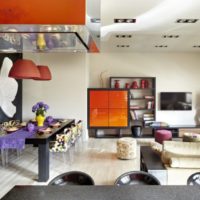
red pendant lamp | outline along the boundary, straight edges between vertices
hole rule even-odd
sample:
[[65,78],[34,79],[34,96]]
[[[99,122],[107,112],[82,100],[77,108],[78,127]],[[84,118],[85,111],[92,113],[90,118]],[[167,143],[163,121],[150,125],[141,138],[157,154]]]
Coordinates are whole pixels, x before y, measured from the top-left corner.
[[17,79],[31,79],[40,78],[40,72],[38,68],[34,62],[30,60],[22,59],[20,59],[14,62],[12,67],[9,73],[9,77],[11,77]]
[[48,67],[48,66],[39,65],[37,66],[40,73],[40,78],[34,78],[34,80],[42,80],[44,81],[47,80],[45,81],[50,80],[52,79],[51,73]]

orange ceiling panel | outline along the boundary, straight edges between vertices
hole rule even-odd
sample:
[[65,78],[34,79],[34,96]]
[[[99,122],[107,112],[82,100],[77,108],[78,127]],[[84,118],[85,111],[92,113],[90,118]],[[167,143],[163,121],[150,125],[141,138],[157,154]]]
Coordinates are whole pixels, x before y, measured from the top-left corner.
[[23,0],[0,0],[0,24],[70,24],[85,24],[86,6],[85,0],[29,0],[31,1]]

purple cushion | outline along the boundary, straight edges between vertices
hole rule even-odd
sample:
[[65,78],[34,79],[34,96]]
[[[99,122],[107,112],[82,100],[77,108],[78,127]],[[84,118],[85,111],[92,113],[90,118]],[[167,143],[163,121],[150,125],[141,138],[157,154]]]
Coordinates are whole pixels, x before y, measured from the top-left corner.
[[168,130],[156,130],[155,137],[155,141],[161,144],[163,143],[163,141],[167,140],[171,140],[172,138],[172,132]]

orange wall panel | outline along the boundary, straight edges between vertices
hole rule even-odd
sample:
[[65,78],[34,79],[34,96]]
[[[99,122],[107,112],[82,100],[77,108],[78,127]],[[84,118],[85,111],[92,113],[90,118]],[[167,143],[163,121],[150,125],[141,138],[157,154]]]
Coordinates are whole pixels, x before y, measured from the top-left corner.
[[108,125],[108,109],[90,109],[90,127],[103,127],[101,126],[107,127]]
[[128,120],[127,109],[109,109],[109,126],[118,127],[128,126]]
[[92,108],[108,108],[108,91],[104,90],[100,91],[102,90],[92,90],[94,91],[90,91],[90,103],[89,107]]
[[127,98],[127,92],[129,91],[110,91],[109,94],[109,108],[127,108],[128,105],[127,104],[128,99]]
[[23,0],[0,0],[0,24],[85,24],[86,8],[86,4],[85,0],[57,0],[59,1],[53,0],[29,0],[31,1]]

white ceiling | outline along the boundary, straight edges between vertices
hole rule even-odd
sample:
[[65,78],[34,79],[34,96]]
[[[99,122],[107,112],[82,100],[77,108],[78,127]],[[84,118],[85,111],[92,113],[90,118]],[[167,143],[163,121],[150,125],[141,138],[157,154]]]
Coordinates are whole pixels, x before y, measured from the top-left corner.
[[[146,51],[171,52],[175,51],[192,52],[200,52],[200,48],[193,48],[194,45],[200,46],[200,0],[101,0],[101,51],[121,51],[135,52]],[[136,19],[136,23],[124,24],[114,23],[114,18],[123,18],[127,19],[132,18]],[[183,24],[174,22],[178,19],[199,19],[196,23]],[[98,15],[95,16],[95,11],[97,14],[97,4],[99,7],[99,0],[89,0],[87,1],[93,1],[93,16],[98,17]],[[115,34],[131,34],[133,38],[116,38]],[[164,34],[171,35],[179,35],[179,38],[163,38]],[[120,48],[116,45],[129,45],[129,48]],[[166,48],[155,48],[156,44],[158,46],[163,45],[168,47]],[[94,1],[98,2],[94,5]]]

